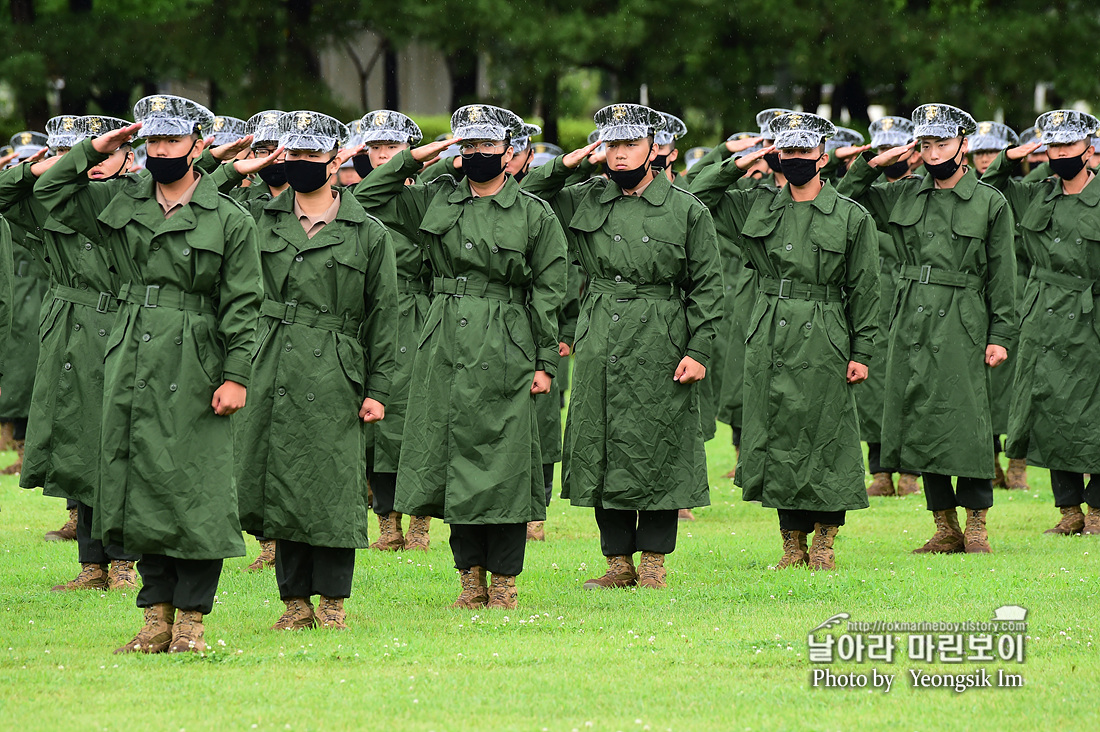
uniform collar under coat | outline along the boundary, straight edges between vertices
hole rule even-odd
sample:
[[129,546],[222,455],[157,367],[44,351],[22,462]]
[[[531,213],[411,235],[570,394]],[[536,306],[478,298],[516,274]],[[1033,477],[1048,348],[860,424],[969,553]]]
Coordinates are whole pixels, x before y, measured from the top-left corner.
[[346,222],[355,226],[368,220],[368,215],[349,189],[341,189],[340,205],[335,219],[332,224],[327,225],[311,239],[307,237],[300,222],[293,212],[294,204],[294,194],[292,189],[288,189],[264,205],[265,215],[275,216],[277,220],[271,227],[271,232],[292,244],[300,251],[330,246],[343,240],[344,227],[335,226],[339,222]]
[[[656,206],[663,205],[672,187],[666,176],[662,175],[657,176],[643,191],[640,198]],[[636,197],[626,195],[617,183],[609,179],[599,199],[599,203],[607,203],[619,197]]]
[[101,222],[115,229],[123,229],[131,220],[159,232],[190,229],[196,226],[194,207],[210,210],[216,210],[220,194],[216,185],[207,173],[198,171],[201,176],[189,202],[169,219],[165,219],[163,209],[156,198],[155,183],[151,176],[128,176],[131,182],[119,191],[98,217]]
[[[520,191],[520,186],[510,174],[506,174],[505,184],[496,194],[486,197],[502,208],[509,208],[515,203]],[[471,192],[469,179],[464,177],[447,197],[448,203],[459,204],[469,199],[477,198]]]
[[[834,210],[838,195],[837,191],[830,181],[823,179],[821,192],[809,203],[824,214],[830,214]],[[786,184],[772,200],[769,208],[773,211],[783,208],[794,202],[790,190],[790,185]]]
[[[980,181],[972,167],[968,167],[960,181],[953,188],[947,189],[941,189],[953,192],[964,200],[970,200]],[[935,187],[936,180],[932,175],[927,175],[922,179],[922,183],[917,192],[919,194],[924,194],[930,191],[935,191],[942,190]]]
[[[1094,174],[1093,178],[1076,197],[1083,203],[1090,207],[1096,207],[1100,202],[1100,174]],[[1043,203],[1048,203],[1058,197],[1066,195],[1063,191],[1061,180],[1057,178],[1052,179],[1053,184],[1042,200]]]

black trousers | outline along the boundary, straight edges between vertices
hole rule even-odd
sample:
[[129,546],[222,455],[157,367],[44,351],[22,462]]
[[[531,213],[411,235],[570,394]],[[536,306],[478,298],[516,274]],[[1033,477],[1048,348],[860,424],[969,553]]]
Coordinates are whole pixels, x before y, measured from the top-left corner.
[[394,510],[395,493],[397,473],[382,473],[369,471],[368,478],[373,495],[372,511],[380,516],[385,516]]
[[846,511],[823,511],[778,509],[779,524],[782,530],[797,531],[809,534],[813,532],[816,524],[841,526],[845,524]]
[[351,594],[355,560],[355,548],[323,547],[287,540],[279,540],[276,545],[275,568],[277,582],[281,598],[308,598],[314,595],[335,598],[348,598]]
[[880,461],[881,453],[881,443],[874,443],[868,442],[868,470],[869,474],[874,474],[882,472],[886,472],[890,473],[895,472],[902,474],[920,476],[919,472],[900,470],[893,470],[882,466]]
[[137,565],[144,584],[137,597],[137,606],[145,608],[160,603],[167,603],[180,610],[197,611],[205,615],[212,611],[223,563],[223,559],[198,560],[182,559],[154,554],[143,554]]
[[635,511],[611,509],[595,507],[595,517],[600,533],[601,549],[604,556],[630,556],[637,552],[649,552],[661,554],[671,554],[675,549],[678,526],[678,510]]
[[77,529],[78,561],[82,564],[107,564],[112,561],[118,560],[127,561],[137,561],[141,559],[141,555],[125,553],[121,547],[111,545],[105,546],[100,540],[92,538],[91,531],[93,508],[82,503],[76,502],[77,512]]
[[526,522],[511,524],[450,524],[450,545],[454,559],[456,569],[468,569],[475,566],[479,566],[496,575],[519,575],[523,569],[526,544]]
[[991,479],[964,477],[958,477],[953,489],[950,476],[925,472],[922,475],[927,507],[929,511],[937,511],[952,510],[959,506],[971,509],[989,509],[993,504],[993,491]]
[[10,420],[13,425],[13,440],[25,440],[28,422],[28,418],[16,418]]
[[548,463],[542,465],[543,471],[543,478],[545,490],[545,505],[549,506],[551,501],[553,489],[554,467],[554,463]]
[[1086,487],[1083,474],[1051,469],[1050,473],[1052,489],[1056,507],[1080,506],[1083,502],[1092,507],[1100,507],[1100,489],[1096,476],[1092,477]]
[[741,442],[742,432],[741,428],[737,427],[731,427],[731,441],[732,445],[739,448]]
[[1003,448],[1002,441],[1000,435],[994,434],[993,437],[993,448],[995,456],[1002,452]]

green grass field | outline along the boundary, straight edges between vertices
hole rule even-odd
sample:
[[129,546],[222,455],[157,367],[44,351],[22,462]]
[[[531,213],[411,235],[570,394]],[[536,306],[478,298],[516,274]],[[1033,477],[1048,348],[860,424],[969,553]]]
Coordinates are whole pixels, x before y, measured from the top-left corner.
[[[721,477],[734,461],[727,428],[708,445],[713,504],[681,527],[678,550],[669,557],[669,590],[585,592],[580,583],[604,571],[592,511],[568,507],[556,497],[549,510],[548,542],[529,546],[518,611],[455,611],[447,607],[459,591],[442,522],[433,522],[433,545],[427,554],[359,552],[347,632],[278,633],[268,630],[282,610],[272,573],[243,575],[246,558],[227,560],[214,613],[208,617],[206,636],[212,650],[205,656],[113,656],[110,651],[130,638],[142,621],[131,593],[49,593],[49,587],[75,576],[76,544],[45,543],[41,535],[65,520],[64,502],[17,488],[15,477],[0,478],[0,685],[0,718],[7,729],[300,730],[652,730],[893,729],[904,730],[1085,729],[1100,721],[1092,702],[1096,684],[1100,538],[1042,536],[1057,519],[1046,470],[1030,469],[1031,492],[997,492],[989,523],[994,555],[916,557],[909,553],[933,532],[922,496],[872,499],[871,509],[852,513],[837,541],[838,572],[769,571],[781,552],[775,513],[740,501],[739,489]],[[897,673],[893,690],[811,688],[806,634],[833,613],[848,612],[853,620],[920,621],[985,621],[1007,603],[1029,608],[1026,662],[953,666],[908,661],[902,649],[894,663],[835,664],[832,672]],[[1022,674],[1026,685],[1017,689],[914,689],[906,669],[971,673],[979,667]]]

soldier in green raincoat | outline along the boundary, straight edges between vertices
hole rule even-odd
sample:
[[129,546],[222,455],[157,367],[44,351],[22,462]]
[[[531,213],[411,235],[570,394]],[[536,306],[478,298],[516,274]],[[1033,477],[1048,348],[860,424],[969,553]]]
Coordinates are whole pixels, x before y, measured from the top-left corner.
[[[254,220],[237,203],[218,193],[212,179],[191,169],[204,146],[200,136],[214,116],[202,106],[183,98],[160,95],[140,99],[133,109],[139,124],[80,142],[37,181],[35,194],[58,221],[108,248],[121,285],[117,294],[119,309],[106,345],[100,476],[94,503],[93,536],[142,556],[138,567],[144,581],[136,603],[145,610],[145,626],[119,652],[202,651],[204,647],[202,617],[212,609],[223,558],[244,555],[233,476],[233,438],[228,416],[244,406],[263,292]],[[140,125],[147,142],[149,175],[93,184],[86,174],[131,138]]]
[[[279,144],[286,152],[286,173],[292,192],[268,202],[256,217],[265,293],[248,407],[235,427],[239,451],[237,477],[243,529],[276,540],[275,570],[280,596],[287,608],[272,629],[346,628],[344,602],[350,595],[356,548],[367,547],[367,526],[365,425],[382,420],[390,392],[395,333],[396,279],[391,238],[382,223],[367,214],[349,192],[337,190],[328,182],[345,158],[336,154],[348,128],[332,117],[308,110],[281,115]],[[321,596],[316,613],[310,599],[313,595]]]
[[[650,167],[658,154],[654,136],[667,122],[659,112],[640,105],[614,104],[595,113],[600,139],[529,173],[523,187],[550,201],[569,234],[572,258],[588,278],[574,341],[575,363],[564,443],[562,497],[579,506],[593,507],[608,571],[584,584],[589,589],[633,586],[666,587],[665,556],[675,550],[678,509],[710,505],[698,384],[705,376],[720,314],[721,274],[713,222],[705,206]],[[580,185],[567,186],[571,174],[601,143],[605,144],[608,178],[596,177]],[[632,556],[642,552],[637,569]]]
[[[1043,131],[1039,140],[1001,152],[982,179],[1003,191],[1014,210],[1018,212],[1022,248],[1031,266],[1019,309],[1021,320],[1016,375],[1006,451],[1010,458],[1049,468],[1055,503],[1063,517],[1047,534],[1100,534],[1100,479],[1093,477],[1085,487],[1083,474],[1100,475],[1100,427],[1094,417],[1099,406],[1095,394],[1095,372],[1100,359],[1100,331],[1094,311],[1100,294],[1100,183],[1086,165],[1094,149],[1091,135],[1100,125],[1095,116],[1074,110],[1057,110],[1040,115],[1035,126]],[[1046,145],[1050,168],[1057,177],[1035,182],[1016,181],[1013,177],[1021,161],[1042,145]],[[1081,509],[1087,503],[1087,516]]]
[[[829,121],[812,114],[787,113],[771,120],[775,145],[703,170],[691,188],[714,213],[717,227],[725,236],[740,243],[747,266],[757,271],[756,298],[747,330],[745,359],[743,443],[736,479],[743,490],[743,499],[777,508],[784,551],[776,569],[809,564],[812,569],[835,569],[833,541],[849,510],[867,507],[854,385],[866,380],[874,351],[879,299],[877,231],[867,210],[841,195],[820,174],[825,161],[824,142],[835,130]],[[766,187],[736,189],[736,180],[757,160],[777,150],[787,184],[779,191]]]
[[[937,531],[917,553],[990,552],[985,518],[992,503],[993,461],[987,367],[1000,366],[1016,336],[1013,214],[998,190],[979,181],[971,168],[965,166],[966,136],[977,128],[971,115],[947,104],[929,104],[918,107],[913,116],[915,142],[869,158],[857,157],[839,187],[843,194],[882,196],[882,207],[890,211],[889,224],[900,229],[900,275],[891,307],[881,459],[884,466],[921,471],[928,510],[932,512]],[[919,144],[928,178],[905,179],[885,186],[871,186],[885,168],[909,157],[915,144]],[[956,508],[966,508],[966,532],[959,527]]]
[[[72,581],[52,587],[54,591],[85,589],[137,589],[134,564],[138,557],[116,545],[105,545],[91,535],[94,495],[100,466],[104,352],[118,308],[115,296],[120,284],[112,266],[108,250],[52,217],[34,196],[35,181],[80,140],[127,126],[131,123],[116,118],[60,116],[48,121],[49,145],[56,155],[38,163],[24,163],[0,174],[0,210],[23,228],[40,234],[25,240],[48,269],[50,284],[39,334],[41,343],[27,432],[26,453],[19,484],[26,489],[42,487],[44,495],[65,498],[77,502],[76,535],[81,572]],[[127,172],[133,153],[127,144],[87,173],[94,183],[115,179]]]
[[12,242],[10,226],[4,217],[0,216],[0,393],[2,393],[3,381],[3,375],[5,368],[5,355],[9,353],[8,346],[11,336],[12,312],[12,281],[14,277],[14,266],[12,260]]
[[[467,105],[452,115],[452,131],[462,147],[464,181],[444,174],[428,184],[406,185],[406,180],[449,144],[446,140],[404,151],[370,174],[356,189],[356,198],[392,228],[420,243],[433,277],[433,297],[414,357],[396,489],[395,511],[443,518],[451,527],[451,546],[464,588],[454,606],[515,608],[517,603],[516,576],[523,568],[527,522],[546,518],[535,399],[546,398],[559,357],[557,313],[566,289],[565,237],[549,205],[526,192],[504,170],[512,155],[510,139],[522,129],[522,120],[512,112],[487,105]],[[485,586],[485,570],[492,573],[492,587]]]

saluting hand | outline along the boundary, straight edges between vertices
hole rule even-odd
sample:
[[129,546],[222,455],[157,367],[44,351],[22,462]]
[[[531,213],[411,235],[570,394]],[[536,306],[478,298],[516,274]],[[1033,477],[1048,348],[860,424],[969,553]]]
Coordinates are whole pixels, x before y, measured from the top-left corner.
[[1035,152],[1042,144],[1040,140],[1037,140],[1015,147],[1007,149],[1006,153],[1006,157],[1011,160],[1020,160]]
[[597,141],[562,156],[563,165],[570,169],[576,168],[584,160],[590,156],[601,143],[598,139]]
[[251,175],[266,167],[277,162],[283,151],[284,147],[279,147],[269,155],[259,158],[253,158],[241,160],[237,160],[232,164],[235,170],[239,175],[246,176]]
[[871,147],[869,143],[865,145],[855,146],[847,146],[836,149],[833,153],[838,160],[846,160],[854,157],[870,149]]
[[535,372],[533,382],[530,391],[532,395],[549,393],[551,385],[551,377],[544,371],[540,370]]
[[337,168],[341,167],[350,159],[362,153],[365,147],[364,143],[354,147],[341,149],[337,154],[334,159],[338,163]]
[[[247,135],[239,140],[219,146],[211,148],[211,154],[218,162],[224,162],[234,158],[241,152],[249,147],[253,139],[253,135]],[[204,147],[208,147],[213,142],[213,138],[209,138],[204,144]]]
[[247,389],[242,384],[227,380],[213,393],[212,406],[216,414],[220,416],[229,416],[245,406]]
[[726,148],[730,153],[735,154],[754,146],[760,143],[764,139],[761,137],[754,137],[735,140],[728,140],[724,143]]
[[985,361],[990,368],[995,368],[1003,363],[1008,358],[1007,350],[1001,346],[993,344],[988,344],[985,353]]
[[16,153],[14,151],[10,153],[2,156],[0,156],[0,169],[5,167],[16,157]]
[[778,148],[772,145],[761,150],[735,159],[735,163],[736,167],[743,171],[749,169],[758,160],[762,159],[765,155],[774,151]]
[[93,139],[91,144],[93,149],[97,152],[103,154],[108,154],[112,153],[124,144],[130,141],[138,130],[143,126],[140,122],[107,133]]
[[684,356],[679,363],[674,376],[674,380],[682,384],[690,384],[700,381],[705,378],[707,368],[689,356]]
[[907,159],[911,154],[916,145],[916,140],[905,145],[892,148],[887,150],[872,158],[868,162],[869,166],[873,168],[882,167],[887,167],[903,159]]
[[846,375],[848,384],[858,384],[863,382],[868,378],[869,372],[868,366],[854,361],[849,361]]
[[360,418],[366,423],[374,423],[382,420],[385,415],[385,410],[384,405],[374,399],[368,397],[364,400],[359,412]]
[[[62,155],[55,155],[55,156],[31,163],[30,171],[35,177],[39,177],[61,160]],[[40,151],[26,161],[30,162],[36,158],[40,158],[44,151]]]
[[460,142],[462,138],[453,138],[444,140],[431,142],[411,150],[411,154],[414,160],[418,162],[424,162],[439,155],[444,150],[452,144]]

